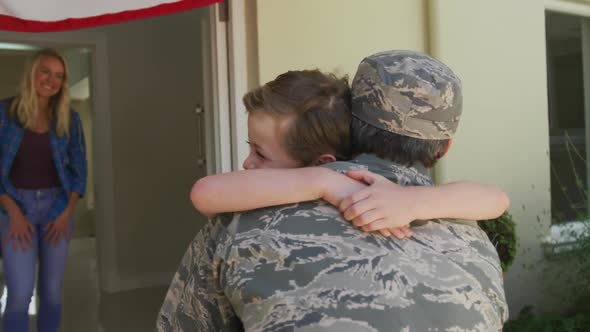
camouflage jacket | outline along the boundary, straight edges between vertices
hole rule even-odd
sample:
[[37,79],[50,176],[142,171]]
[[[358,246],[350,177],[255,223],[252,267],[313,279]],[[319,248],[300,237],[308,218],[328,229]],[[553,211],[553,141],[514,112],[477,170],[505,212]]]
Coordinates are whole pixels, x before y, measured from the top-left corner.
[[[190,245],[173,280],[159,315],[157,325],[158,331],[351,331],[499,331],[508,314],[502,282],[502,273],[496,252],[483,231],[476,227],[439,220],[416,222],[413,228],[414,238],[401,240],[361,232],[343,219],[338,210],[322,201],[314,201],[221,216],[211,220]],[[329,164],[330,169],[341,170],[362,165],[403,185],[431,185],[430,179],[412,168],[405,168],[371,156],[363,155],[356,160]]]

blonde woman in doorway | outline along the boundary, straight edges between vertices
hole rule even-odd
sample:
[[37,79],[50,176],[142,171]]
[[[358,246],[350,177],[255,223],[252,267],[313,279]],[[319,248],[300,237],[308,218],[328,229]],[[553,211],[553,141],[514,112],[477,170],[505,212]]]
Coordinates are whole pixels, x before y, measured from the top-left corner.
[[17,332],[28,332],[28,309],[33,293],[37,260],[39,261],[38,278],[39,311],[36,329],[40,332],[54,332],[59,330],[61,311],[61,297],[65,263],[73,222],[72,218],[75,205],[85,192],[87,169],[84,137],[79,116],[70,109],[67,66],[64,57],[53,49],[42,49],[34,54],[24,72],[18,96],[0,103],[0,231],[2,238],[3,266],[8,294],[2,325],[4,331]]

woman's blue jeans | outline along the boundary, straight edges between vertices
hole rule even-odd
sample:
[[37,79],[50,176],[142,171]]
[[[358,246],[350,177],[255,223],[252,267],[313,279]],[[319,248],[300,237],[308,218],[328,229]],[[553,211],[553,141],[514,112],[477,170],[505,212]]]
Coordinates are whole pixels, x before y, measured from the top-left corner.
[[[18,332],[28,332],[28,309],[33,293],[37,258],[39,262],[38,290],[39,304],[37,327],[39,332],[58,332],[60,322],[63,278],[68,246],[68,241],[62,237],[56,247],[51,246],[45,239],[46,233],[44,228],[50,220],[48,218],[48,212],[62,189],[56,188],[36,190],[17,190],[23,203],[23,213],[27,220],[34,226],[33,247],[23,251],[19,241],[18,250],[13,249],[13,240],[5,241],[9,228],[9,217],[0,212],[0,229],[2,238],[3,268],[6,280],[7,294],[7,301],[2,323],[3,331]],[[72,225],[70,221],[70,232]]]

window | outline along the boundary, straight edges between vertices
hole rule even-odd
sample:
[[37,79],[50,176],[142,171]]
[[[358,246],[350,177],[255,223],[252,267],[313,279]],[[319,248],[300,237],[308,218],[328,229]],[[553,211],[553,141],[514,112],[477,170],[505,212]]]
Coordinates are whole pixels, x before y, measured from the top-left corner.
[[590,57],[590,54],[584,54],[583,40],[587,38],[584,18],[576,16],[547,12],[546,17],[547,70],[548,82],[549,126],[550,148],[552,220],[554,224],[564,222],[588,219],[588,202],[586,194],[588,186],[587,151],[586,118],[590,112],[585,111],[584,60],[583,56]]

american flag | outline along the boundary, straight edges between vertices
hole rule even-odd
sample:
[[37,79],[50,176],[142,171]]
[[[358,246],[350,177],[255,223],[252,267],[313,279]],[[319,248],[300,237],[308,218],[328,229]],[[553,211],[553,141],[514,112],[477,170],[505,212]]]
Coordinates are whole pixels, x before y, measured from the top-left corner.
[[0,30],[27,32],[43,32],[73,30],[98,26],[145,18],[170,14],[213,4],[224,0],[0,0]]

